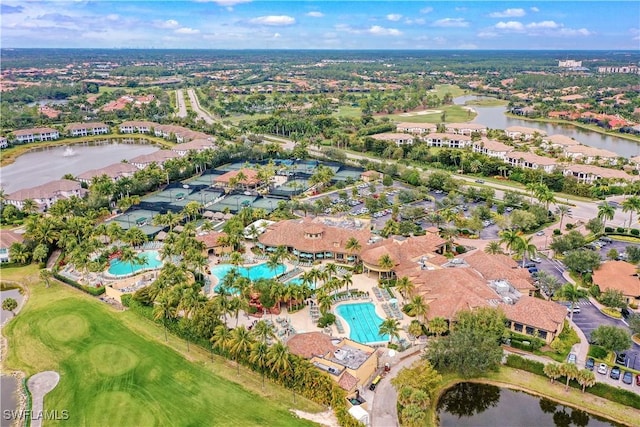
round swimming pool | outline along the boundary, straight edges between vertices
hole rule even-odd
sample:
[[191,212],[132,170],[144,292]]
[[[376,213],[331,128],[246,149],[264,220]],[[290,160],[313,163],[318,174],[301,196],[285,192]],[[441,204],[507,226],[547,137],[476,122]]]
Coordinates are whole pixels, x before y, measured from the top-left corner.
[[337,314],[348,323],[350,331],[349,338],[355,341],[365,344],[379,343],[388,341],[390,337],[386,334],[380,336],[379,329],[383,321],[376,313],[374,304],[369,302],[365,303],[355,303],[339,305],[336,309]]
[[142,270],[147,270],[160,268],[163,263],[160,258],[159,251],[142,251],[139,255],[144,262],[141,264],[136,264],[128,262],[122,262],[117,258],[111,261],[109,268],[107,272],[114,276],[124,276],[132,274]]
[[249,267],[237,267],[231,264],[221,264],[211,268],[211,274],[215,276],[218,280],[218,283],[214,289],[218,293],[220,283],[229,272],[233,269],[237,269],[240,275],[251,280],[266,279],[270,279],[278,276],[282,274],[286,271],[286,267],[284,264],[280,264],[274,269],[268,266],[267,263],[264,263]]

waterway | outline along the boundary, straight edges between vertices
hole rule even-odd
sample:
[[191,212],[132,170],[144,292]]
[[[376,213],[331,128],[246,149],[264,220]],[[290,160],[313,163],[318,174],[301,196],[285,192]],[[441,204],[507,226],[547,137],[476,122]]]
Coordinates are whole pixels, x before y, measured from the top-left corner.
[[0,405],[4,414],[0,418],[0,427],[10,427],[14,421],[10,419],[10,417],[5,416],[4,411],[14,411],[18,409],[18,394],[19,380],[13,376],[7,375],[2,375],[0,378]]
[[[614,152],[624,157],[631,157],[640,155],[640,145],[639,143],[607,134],[602,134],[580,128],[570,125],[529,121],[511,117],[505,114],[507,106],[498,106],[488,107],[472,105],[472,107],[478,113],[473,122],[481,124],[493,129],[504,129],[511,126],[521,126],[539,129],[549,135],[559,134],[567,136],[574,139],[582,144],[608,150]],[[458,105],[463,105],[470,100],[483,99],[473,95],[468,95],[455,98],[454,103]]]
[[618,424],[595,416],[584,411],[566,406],[547,399],[534,396],[520,391],[516,391],[485,384],[471,383],[459,383],[445,392],[438,402],[438,414],[441,427],[457,426],[489,427],[502,426],[519,427],[542,426],[584,426],[595,427],[618,426]]
[[65,146],[58,146],[46,148],[37,148],[18,157],[15,162],[0,169],[0,185],[7,194],[22,189],[36,186],[59,179],[66,174],[78,175],[89,170],[100,168],[139,156],[157,151],[159,147],[149,144],[136,144],[122,143],[119,139],[111,138],[99,141],[94,141],[91,146],[81,143]]

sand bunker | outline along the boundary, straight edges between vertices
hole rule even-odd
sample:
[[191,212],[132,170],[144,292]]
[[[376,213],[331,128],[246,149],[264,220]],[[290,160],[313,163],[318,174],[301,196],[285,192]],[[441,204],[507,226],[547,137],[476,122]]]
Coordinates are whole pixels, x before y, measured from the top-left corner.
[[405,117],[409,117],[425,115],[434,114],[441,114],[443,110],[420,110],[422,111],[417,111],[405,113],[400,114],[400,116]]

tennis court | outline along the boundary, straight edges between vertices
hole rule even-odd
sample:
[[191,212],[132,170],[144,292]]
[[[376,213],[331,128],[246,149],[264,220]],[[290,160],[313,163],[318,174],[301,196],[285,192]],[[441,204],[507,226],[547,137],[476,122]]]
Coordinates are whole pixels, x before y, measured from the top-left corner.
[[252,206],[254,201],[258,198],[255,196],[249,196],[242,194],[236,194],[228,196],[221,200],[208,206],[206,210],[219,211],[223,211],[228,208],[230,212],[238,213],[237,212],[244,207]]

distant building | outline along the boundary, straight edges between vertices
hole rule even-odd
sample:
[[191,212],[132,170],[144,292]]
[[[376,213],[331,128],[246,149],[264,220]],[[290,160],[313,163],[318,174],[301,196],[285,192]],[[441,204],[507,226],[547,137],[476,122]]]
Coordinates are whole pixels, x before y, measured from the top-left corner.
[[11,262],[9,251],[10,247],[15,243],[22,243],[24,240],[24,236],[11,230],[3,230],[0,234],[0,263]]
[[444,126],[447,133],[452,133],[466,135],[470,136],[472,133],[477,132],[482,134],[486,134],[487,127],[483,125],[475,123],[449,123]]
[[491,140],[484,138],[479,141],[473,142],[473,152],[480,153],[486,155],[490,157],[498,158],[506,161],[507,154],[512,151],[514,148],[495,140]]
[[81,174],[76,177],[80,182],[90,184],[93,178],[105,175],[114,181],[118,180],[125,177],[132,177],[135,172],[139,170],[135,165],[128,163],[121,163],[123,162],[110,165],[103,168],[90,170]]
[[54,129],[50,128],[42,127],[44,128],[34,128],[17,130],[13,132],[15,137],[15,141],[20,144],[35,142],[48,141],[57,140],[60,136],[58,131]]
[[81,136],[96,135],[107,134],[111,132],[109,126],[103,123],[72,123],[66,126],[66,130],[69,136],[76,137]]
[[627,66],[608,66],[598,67],[598,73],[607,73],[630,74],[640,74],[640,68],[635,65],[631,65]]
[[511,151],[506,156],[506,161],[512,166],[527,169],[538,169],[549,173],[553,172],[556,167],[557,163],[555,159],[548,157],[540,156],[530,152],[525,152]]
[[394,142],[397,146],[406,145],[412,145],[414,142],[414,137],[410,135],[402,133],[383,133],[379,134],[371,135],[371,137],[377,140],[384,141]]
[[633,181],[635,177],[621,170],[599,167],[600,166],[577,164],[572,164],[564,167],[563,175],[568,176],[572,176],[582,183],[587,184],[591,184],[598,180],[605,178],[614,180],[625,181]]
[[558,67],[563,68],[573,68],[582,67],[582,61],[570,60],[560,60],[558,63]]
[[543,136],[546,135],[546,132],[542,130],[536,128],[532,128],[520,126],[513,126],[505,128],[505,132],[507,136],[513,139],[529,140],[533,138],[537,135]]
[[173,159],[179,157],[179,155],[173,151],[169,150],[159,150],[149,154],[138,156],[130,160],[129,159],[129,163],[135,166],[139,169],[144,169],[151,164],[155,163],[161,167],[168,160]]
[[175,152],[181,156],[185,156],[189,151],[201,152],[206,150],[215,149],[217,145],[214,142],[214,137],[210,137],[205,139],[201,138],[192,140],[175,146],[170,149]]
[[28,199],[32,200],[37,204],[40,211],[44,211],[51,207],[57,200],[69,198],[73,196],[82,197],[88,191],[81,187],[81,183],[71,180],[64,179],[54,181],[35,187],[19,190],[6,196],[6,203],[16,206],[19,210],[24,208],[24,201]]
[[1,138],[0,136],[0,149],[2,149],[7,148],[9,144],[8,143],[8,139],[6,137],[2,136]]
[[628,304],[640,302],[640,279],[637,274],[637,266],[624,261],[606,261],[598,269],[593,272],[593,283],[599,286],[600,290],[603,292],[609,289],[619,291],[622,293]]
[[461,134],[437,133],[430,133],[422,138],[429,147],[463,148],[466,147],[471,146],[472,142],[470,136]]
[[420,135],[425,134],[436,131],[437,127],[435,124],[425,123],[398,123],[396,128],[398,132],[402,132]]
[[119,125],[119,132],[127,134],[134,133],[141,133],[146,134],[151,132],[154,127],[159,124],[147,121],[126,121]]

